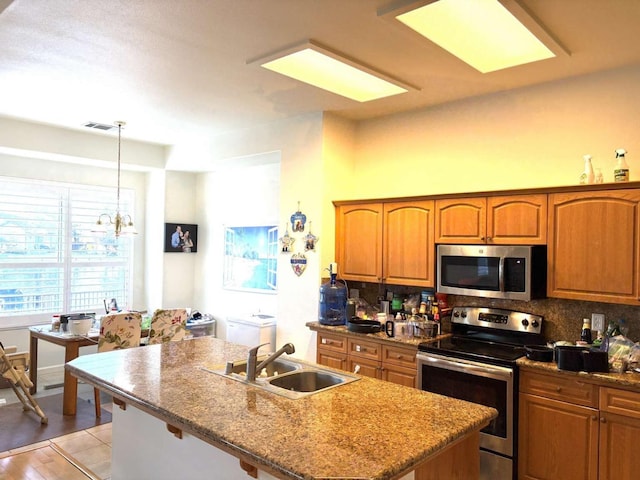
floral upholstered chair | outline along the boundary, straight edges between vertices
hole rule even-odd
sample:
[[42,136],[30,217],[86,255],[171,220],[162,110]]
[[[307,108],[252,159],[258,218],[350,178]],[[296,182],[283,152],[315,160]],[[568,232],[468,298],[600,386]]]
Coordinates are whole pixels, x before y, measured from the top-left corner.
[[[122,312],[124,313],[110,314],[102,317],[101,322],[98,343],[98,352],[103,352],[140,346],[141,334],[141,314],[136,312]],[[101,416],[101,409],[100,394],[98,389],[94,389],[95,413],[98,418]]]
[[165,343],[171,341],[179,341],[184,339],[187,333],[186,323],[189,315],[188,310],[184,308],[177,309],[156,309],[151,320],[149,338],[148,344],[152,344]]
[[139,346],[141,335],[141,314],[136,312],[122,312],[124,313],[111,314],[102,316],[98,344],[98,352],[102,352]]

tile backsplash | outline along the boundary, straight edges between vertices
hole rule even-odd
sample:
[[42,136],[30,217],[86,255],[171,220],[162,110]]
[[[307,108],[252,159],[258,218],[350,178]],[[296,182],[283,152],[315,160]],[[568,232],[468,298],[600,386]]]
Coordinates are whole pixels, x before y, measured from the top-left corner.
[[[546,339],[555,341],[560,340],[574,341],[579,340],[583,319],[587,318],[591,319],[591,313],[605,314],[605,330],[610,320],[618,322],[621,318],[628,328],[628,337],[635,342],[640,341],[640,307],[625,305],[550,298],[534,300],[528,302],[524,301],[507,300],[465,296],[449,295],[449,306],[474,306],[499,308],[536,314],[544,317],[543,326],[543,333]],[[420,292],[420,288],[410,287],[386,286],[386,289],[378,284],[359,283],[348,286],[359,289],[359,295],[372,305],[377,305],[387,290],[398,293],[402,296]],[[442,324],[446,328],[447,322]]]

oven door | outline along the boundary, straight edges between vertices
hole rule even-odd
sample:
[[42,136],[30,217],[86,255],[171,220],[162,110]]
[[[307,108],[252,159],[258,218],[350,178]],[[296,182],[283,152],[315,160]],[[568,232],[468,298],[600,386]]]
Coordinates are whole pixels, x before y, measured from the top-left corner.
[[514,370],[511,368],[469,361],[426,352],[418,352],[417,359],[417,386],[422,390],[476,403],[495,408],[498,412],[498,416],[486,427],[480,432],[480,448],[501,454],[512,458],[514,451]]

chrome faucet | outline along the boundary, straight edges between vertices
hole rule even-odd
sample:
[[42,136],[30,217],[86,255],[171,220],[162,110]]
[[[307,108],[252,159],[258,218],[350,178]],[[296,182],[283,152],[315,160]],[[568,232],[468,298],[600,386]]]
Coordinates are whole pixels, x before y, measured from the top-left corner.
[[265,343],[250,349],[247,360],[246,377],[247,381],[255,381],[256,377],[262,370],[264,368],[274,361],[279,357],[285,353],[292,354],[295,352],[295,348],[292,343],[288,343],[272,354],[258,365],[257,362],[257,353],[260,347],[261,347],[270,343]]

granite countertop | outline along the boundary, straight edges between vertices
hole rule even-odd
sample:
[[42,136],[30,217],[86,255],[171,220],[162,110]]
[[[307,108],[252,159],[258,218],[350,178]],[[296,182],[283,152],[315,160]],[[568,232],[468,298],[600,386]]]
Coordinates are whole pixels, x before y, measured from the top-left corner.
[[208,372],[200,368],[221,369],[227,360],[246,359],[248,348],[208,336],[177,342],[81,356],[65,365],[71,374],[152,415],[254,464],[260,469],[262,465],[280,477],[309,479],[334,478],[385,479],[410,472],[422,462],[457,439],[481,428],[498,414],[494,409],[366,377],[351,383],[303,398],[292,400],[251,385]]
[[640,373],[628,372],[623,373],[585,372],[577,372],[558,369],[556,362],[542,362],[530,360],[524,356],[517,360],[517,365],[521,368],[546,372],[560,373],[569,376],[579,377],[582,380],[606,386],[615,386],[627,388],[631,387],[640,391]]
[[306,326],[312,330],[317,331],[322,331],[347,335],[355,336],[368,339],[375,339],[391,345],[398,345],[413,346],[417,347],[421,343],[430,342],[434,342],[451,336],[451,334],[445,333],[432,338],[398,337],[388,337],[384,331],[376,333],[362,333],[349,331],[346,325],[335,326],[323,325],[316,321],[306,323]]

